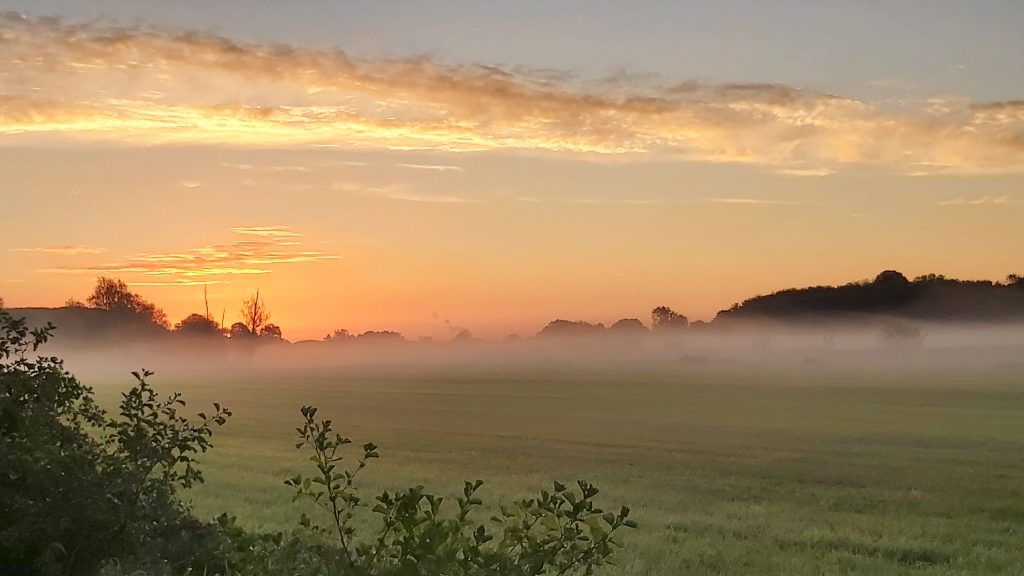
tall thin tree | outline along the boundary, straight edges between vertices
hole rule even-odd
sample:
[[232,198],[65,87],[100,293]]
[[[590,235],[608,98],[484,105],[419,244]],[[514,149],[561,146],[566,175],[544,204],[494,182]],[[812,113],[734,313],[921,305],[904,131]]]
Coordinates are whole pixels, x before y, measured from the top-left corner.
[[242,305],[241,310],[242,322],[246,327],[250,333],[257,336],[261,334],[264,328],[270,319],[270,315],[266,308],[265,303],[260,298],[259,288],[255,295],[245,300]]

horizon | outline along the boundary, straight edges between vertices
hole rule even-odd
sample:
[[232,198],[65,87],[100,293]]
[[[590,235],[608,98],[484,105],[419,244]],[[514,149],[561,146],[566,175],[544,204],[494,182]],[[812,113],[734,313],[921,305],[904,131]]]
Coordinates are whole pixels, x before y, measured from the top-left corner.
[[[693,318],[663,305],[650,309],[650,313],[598,320],[557,316],[535,327],[519,332],[483,335],[445,319],[446,334],[439,338],[432,335],[410,334],[384,326],[331,329],[325,336],[293,337],[269,315],[256,323],[274,330],[274,341],[297,342],[315,342],[391,333],[408,342],[506,341],[544,336],[549,329],[561,327],[615,331],[619,323],[638,324],[647,331],[659,331],[658,323],[665,334],[674,332],[672,324],[678,315],[685,326],[717,326],[718,320],[734,321],[733,314],[740,313],[739,325],[748,328],[773,327],[785,331],[799,327],[802,320],[811,319],[823,327],[834,321],[853,327],[900,328],[920,335],[919,324],[954,325],[959,323],[985,325],[994,321],[1017,321],[1020,312],[1011,305],[1024,283],[1024,275],[1010,273],[1003,280],[953,278],[933,273],[908,277],[897,270],[884,270],[873,278],[854,280],[833,285],[820,284],[784,288],[764,294],[753,295],[719,310],[711,319]],[[107,313],[127,310],[170,333],[184,330],[183,335],[202,338],[218,334],[234,338],[235,325],[255,323],[251,315],[264,300],[259,290],[244,301],[233,319],[228,321],[225,309],[221,320],[209,309],[204,285],[204,310],[189,312],[179,323],[167,315],[159,303],[150,301],[117,278],[99,277],[89,299],[70,298],[60,306],[11,306],[0,297],[0,311],[24,312],[29,311],[88,310]],[[981,286],[998,289],[1011,289],[1001,309],[988,295],[981,308],[973,307],[966,301],[961,301],[958,312],[947,308],[949,304],[930,300],[934,283],[962,288]],[[850,288],[865,289],[880,286],[885,287],[886,301],[873,300],[879,293],[846,293],[844,304],[833,303],[822,308],[815,304],[815,291],[824,288],[836,292]],[[892,292],[893,282],[906,287],[917,285],[926,289],[910,301]],[[792,300],[780,308],[764,310],[763,303],[796,294],[796,309]],[[933,306],[929,311],[918,309],[915,316],[907,316],[900,307],[916,303]],[[102,295],[101,288],[105,284],[120,285],[121,296]],[[629,325],[621,336],[636,336]],[[958,298],[974,299],[971,293],[961,293]],[[560,336],[581,336],[581,331]],[[122,296],[131,302],[119,301]],[[92,302],[97,297],[104,301]]]
[[[869,279],[882,270],[997,281],[1020,271],[1024,208],[1024,75],[1014,73],[1014,54],[1024,52],[1024,6],[992,1],[981,11],[942,1],[923,11],[904,1],[868,8],[849,1],[813,7],[794,1],[736,10],[708,3],[642,3],[631,10],[602,1],[581,12],[569,2],[478,10],[458,2],[426,8],[403,3],[355,8],[317,1],[283,10],[271,2],[208,1],[200,11],[186,3],[104,1],[82,4],[46,0],[1,2],[0,129],[6,224],[0,235],[0,295],[13,307],[50,307],[88,295],[96,276],[116,276],[166,311],[172,323],[202,308],[205,285],[214,317],[225,309],[229,325],[243,299],[260,289],[275,320],[292,340],[319,338],[335,329],[400,331],[408,336],[446,339],[464,328],[485,339],[534,332],[554,318],[610,323],[620,318],[645,318],[653,306],[667,305],[695,320],[707,321],[736,302],[779,290]],[[738,30],[726,39],[706,30]]]

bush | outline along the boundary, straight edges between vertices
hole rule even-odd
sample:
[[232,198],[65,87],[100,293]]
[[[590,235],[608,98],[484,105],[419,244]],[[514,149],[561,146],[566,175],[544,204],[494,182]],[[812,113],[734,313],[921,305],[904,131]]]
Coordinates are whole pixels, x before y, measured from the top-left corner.
[[118,418],[111,418],[93,402],[93,391],[67,372],[57,357],[27,357],[50,338],[54,326],[29,330],[24,320],[0,311],[0,510],[0,575],[62,575],[89,576],[115,557],[131,564],[165,560],[185,564],[203,556],[193,534],[196,523],[174,493],[203,480],[193,461],[196,453],[207,451],[213,428],[225,423],[231,412],[219,407],[195,425],[176,411],[185,404],[176,394],[162,400],[145,380],[150,372],[135,373],[137,384],[122,397]]
[[[354,482],[360,472],[379,456],[376,445],[367,442],[350,467],[344,468],[343,448],[352,441],[334,432],[331,420],[316,420],[317,408],[304,406],[297,448],[309,448],[316,473],[311,477],[295,476],[285,482],[295,490],[295,497],[310,500],[325,511],[327,526],[317,525],[304,515],[299,522],[314,534],[333,539],[340,551],[340,563],[354,573],[374,575],[516,576],[577,573],[590,574],[610,560],[615,548],[622,545],[614,536],[620,528],[636,528],[636,523],[628,518],[630,510],[623,506],[618,513],[605,512],[593,503],[600,490],[585,481],[577,481],[577,491],[555,481],[551,491],[541,491],[539,497],[517,501],[512,506],[500,507],[500,514],[490,517],[496,531],[472,519],[472,514],[484,504],[476,495],[483,481],[466,482],[453,510],[443,508],[444,499],[418,486],[393,494],[386,491],[365,505]],[[370,506],[378,521],[375,532],[361,540],[353,522],[356,510]]]

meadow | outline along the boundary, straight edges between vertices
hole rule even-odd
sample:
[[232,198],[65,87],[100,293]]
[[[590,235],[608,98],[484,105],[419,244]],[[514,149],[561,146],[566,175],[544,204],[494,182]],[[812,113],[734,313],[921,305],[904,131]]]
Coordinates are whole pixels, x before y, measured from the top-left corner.
[[[742,575],[897,574],[947,575],[1024,573],[1024,371],[1017,367],[928,370],[857,370],[817,367],[680,367],[609,369],[531,367],[451,370],[442,367],[388,366],[284,369],[185,377],[170,370],[152,378],[161,391],[181,390],[196,411],[217,400],[234,410],[234,417],[214,438],[215,449],[202,459],[208,482],[186,494],[201,518],[229,511],[248,529],[292,529],[300,512],[283,480],[309,466],[293,443],[301,405],[314,404],[357,444],[373,440],[383,455],[360,478],[367,493],[419,484],[443,494],[454,494],[464,479],[484,479],[483,499],[490,504],[523,497],[558,480],[588,479],[603,489],[598,501],[610,508],[630,504],[641,527],[626,534],[626,547],[607,574],[651,575],[728,574]],[[130,383],[126,378],[84,377],[107,405]]]

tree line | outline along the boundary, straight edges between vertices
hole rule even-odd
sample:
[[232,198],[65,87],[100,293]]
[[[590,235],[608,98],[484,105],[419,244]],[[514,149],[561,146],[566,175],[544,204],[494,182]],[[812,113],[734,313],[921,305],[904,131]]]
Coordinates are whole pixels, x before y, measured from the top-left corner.
[[84,302],[73,298],[66,300],[64,307],[70,309],[91,309],[104,312],[106,322],[125,325],[150,326],[188,336],[216,336],[236,338],[262,338],[270,340],[282,340],[282,329],[270,321],[271,317],[265,301],[258,290],[240,304],[239,320],[229,326],[211,316],[207,305],[205,313],[191,313],[172,326],[163,310],[132,291],[123,280],[106,277],[99,277],[92,292]]
[[[979,280],[958,280],[935,274],[922,275],[911,280],[899,272],[887,269],[871,280],[838,285],[788,289],[751,298],[719,312],[712,322],[694,321],[667,306],[653,307],[647,324],[636,318],[624,318],[608,326],[579,320],[555,319],[537,333],[540,338],[608,335],[630,338],[652,333],[665,335],[678,333],[682,330],[718,326],[744,320],[806,321],[841,320],[878,316],[937,321],[998,321],[1024,318],[1024,275],[1011,274],[1002,282]],[[162,309],[133,292],[123,280],[100,276],[87,300],[68,299],[63,309],[48,310],[58,319],[65,333],[74,336],[140,336],[170,333],[193,337],[217,337],[246,342],[282,342],[284,336],[281,327],[272,322],[266,301],[258,290],[240,304],[237,321],[229,325],[211,316],[208,305],[204,313],[194,312],[172,325]],[[401,332],[388,330],[354,333],[339,328],[323,338],[324,342],[339,343],[354,341],[383,343],[405,341]],[[454,339],[458,341],[472,340],[472,334],[463,328]],[[64,311],[85,311],[89,313],[60,315]]]
[[854,282],[838,286],[820,286],[784,290],[746,300],[718,313],[715,322],[764,318],[779,320],[792,320],[834,318],[841,319],[855,316],[874,315],[896,316],[910,319],[940,321],[998,321],[1024,318],[1024,277],[1014,274],[1008,275],[1003,283],[984,280],[958,280],[935,274],[920,275],[911,280],[896,270],[885,270],[869,281]]

